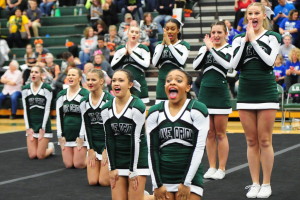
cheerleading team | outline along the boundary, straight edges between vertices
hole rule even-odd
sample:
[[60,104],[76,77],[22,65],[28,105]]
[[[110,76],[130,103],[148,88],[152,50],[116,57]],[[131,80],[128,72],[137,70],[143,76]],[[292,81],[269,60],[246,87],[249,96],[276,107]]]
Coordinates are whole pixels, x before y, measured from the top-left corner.
[[[206,143],[207,149],[206,147],[209,163],[209,170],[204,174],[204,178],[221,179],[225,178],[225,170],[229,152],[229,145],[226,131],[228,120],[228,116],[232,111],[230,100],[230,96],[228,88],[228,84],[226,80],[226,76],[228,69],[231,69],[230,63],[232,52],[231,46],[227,43],[226,39],[228,35],[227,29],[225,24],[223,21],[219,21],[211,26],[210,36],[206,35],[204,39],[205,44],[200,48],[198,56],[195,59],[193,63],[193,68],[197,70],[201,69],[203,73],[198,100],[207,106],[210,117],[210,127]],[[217,160],[219,164],[217,168]]]
[[24,86],[22,90],[22,99],[24,111],[24,118],[26,129],[28,155],[30,159],[38,158],[39,159],[43,159],[55,153],[54,143],[49,142],[53,135],[51,128],[50,113],[50,109],[52,98],[52,91],[51,86],[47,84],[42,82],[42,68],[38,66],[31,67],[30,77],[32,82]]
[[[281,39],[280,34],[268,30],[269,26],[265,7],[260,3],[253,3],[248,6],[245,15],[245,20],[248,25],[246,33],[241,34],[235,37],[232,47],[234,52],[233,58],[231,61],[233,67],[237,67],[240,71],[237,101],[237,107],[242,125],[245,133],[247,144],[247,155],[252,183],[246,196],[249,198],[267,198],[272,194],[271,185],[271,177],[274,160],[274,152],[272,144],[272,134],[276,113],[279,106],[274,72],[272,67],[274,63],[279,50]],[[260,166],[262,169],[262,186],[260,183]]]

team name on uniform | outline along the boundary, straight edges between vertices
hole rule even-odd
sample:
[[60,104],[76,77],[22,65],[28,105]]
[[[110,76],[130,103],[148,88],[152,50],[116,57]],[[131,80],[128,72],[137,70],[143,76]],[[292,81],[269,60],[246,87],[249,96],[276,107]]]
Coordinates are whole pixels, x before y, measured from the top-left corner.
[[211,63],[215,64],[218,64],[216,60],[214,58],[212,54],[208,54],[206,60],[206,64],[213,64]]
[[132,124],[126,123],[113,123],[112,122],[111,127],[115,133],[115,135],[130,135],[132,131]]
[[80,108],[80,106],[79,105],[71,104],[65,104],[64,106],[63,104],[63,109],[64,113],[72,112],[75,113],[81,113]]
[[172,139],[179,139],[188,141],[192,141],[193,131],[192,129],[181,127],[166,127],[161,129],[160,129],[159,133],[159,137],[161,140],[166,141]]
[[[258,56],[258,55],[252,45],[251,44],[247,46],[246,49],[246,56]],[[266,48],[263,46],[259,46],[267,53],[268,53]]]
[[103,124],[103,119],[102,121],[101,113],[100,112],[97,112],[93,113],[88,113],[89,119],[90,117],[91,124],[95,124],[98,123]]
[[37,105],[42,106],[43,106],[47,103],[45,101],[47,100],[43,98],[29,98],[28,100],[29,106]]
[[162,54],[162,58],[169,58],[167,59],[173,58],[172,54],[168,49],[164,49]]

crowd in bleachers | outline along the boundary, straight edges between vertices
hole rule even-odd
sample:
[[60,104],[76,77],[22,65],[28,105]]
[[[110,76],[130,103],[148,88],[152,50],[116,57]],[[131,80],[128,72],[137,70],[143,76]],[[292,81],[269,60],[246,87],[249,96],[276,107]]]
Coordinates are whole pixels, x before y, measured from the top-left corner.
[[[6,39],[0,39],[1,48],[0,51],[0,67],[3,67],[4,63],[12,59],[16,59],[10,49],[17,47],[22,48],[27,47],[24,51],[24,56],[25,64],[19,66],[23,76],[23,84],[29,83],[29,78],[30,68],[35,65],[42,66],[45,72],[44,81],[50,83],[56,94],[67,84],[64,80],[68,69],[72,67],[77,67],[83,70],[91,66],[89,63],[93,63],[93,67],[103,69],[106,73],[108,86],[113,72],[111,68],[110,63],[118,46],[126,44],[127,40],[127,33],[129,26],[140,26],[140,35],[139,42],[149,48],[152,56],[158,40],[158,36],[163,33],[163,23],[172,17],[172,11],[176,3],[176,0],[138,0],[134,1],[122,0],[39,0],[0,0],[0,9],[10,11],[6,22],[9,29],[9,35],[4,35]],[[287,92],[291,84],[300,82],[300,37],[299,2],[293,1],[280,0],[271,2],[267,0],[261,0],[265,5],[270,7],[270,13],[273,13],[270,18],[272,28],[283,36],[282,45],[280,48],[280,53],[282,57],[278,57],[278,61],[274,65],[274,71],[276,75],[276,81],[281,84]],[[88,26],[82,31],[83,35],[79,45],[70,41],[66,41],[69,52],[65,52],[60,55],[53,55],[51,51],[43,47],[44,40],[40,39],[39,29],[43,24],[43,17],[51,16],[60,14],[56,10],[65,6],[85,6],[88,10],[87,16],[89,20]],[[234,7],[236,14],[233,26],[229,20],[225,20],[229,33],[228,43],[231,43],[235,35],[245,31],[247,26],[243,24],[243,16],[246,7],[255,0],[235,0]],[[229,76],[233,81],[228,80],[233,97],[237,96],[234,89],[238,84],[238,74],[234,73],[233,78]],[[74,7],[74,15],[80,15],[80,11],[81,7]],[[56,63],[57,56],[64,60],[60,63]],[[30,40],[31,36],[35,38]]]

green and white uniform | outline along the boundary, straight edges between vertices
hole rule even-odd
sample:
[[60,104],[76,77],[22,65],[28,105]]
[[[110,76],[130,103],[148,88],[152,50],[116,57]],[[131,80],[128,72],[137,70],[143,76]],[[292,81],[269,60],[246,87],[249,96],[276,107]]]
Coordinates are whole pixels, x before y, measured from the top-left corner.
[[232,47],[227,43],[219,48],[212,48],[208,51],[206,46],[201,46],[198,55],[195,59],[193,63],[193,68],[196,70],[203,69],[203,74],[198,99],[208,107],[209,114],[230,114],[232,111],[228,86],[226,76],[228,69],[231,69],[230,62],[232,55]]
[[159,69],[158,76],[158,82],[156,86],[156,104],[164,100],[168,99],[166,94],[165,93],[165,84],[166,76],[171,70],[176,69],[183,69],[185,66],[186,61],[188,57],[190,46],[187,42],[180,40],[178,40],[175,44],[165,45],[161,45],[162,41],[158,42],[158,44],[155,49],[154,55],[152,59],[152,61],[153,65]]
[[162,186],[162,185],[166,187],[168,192],[177,192],[179,183],[190,187],[191,191],[192,192],[201,196],[203,195],[203,169],[201,162],[204,152],[209,126],[209,121],[208,110],[204,104],[196,100],[187,99],[180,111],[174,116],[171,115],[169,109],[169,102],[168,100],[155,105],[150,108],[147,120],[147,139],[149,151],[149,165],[153,187],[154,189]]
[[119,46],[117,49],[111,62],[111,65],[114,71],[121,68],[126,69],[132,72],[133,75],[135,80],[141,85],[141,90],[140,92],[136,90],[135,90],[133,94],[139,97],[144,103],[149,103],[148,87],[145,76],[145,70],[149,68],[150,62],[150,52],[147,46],[146,46],[139,43],[132,49],[132,53],[129,55],[125,55],[127,51],[127,47],[124,45]]
[[116,113],[116,99],[111,100],[102,107],[101,115],[103,120],[105,131],[106,144],[106,148],[108,156],[110,170],[118,169],[119,176],[129,176],[129,172],[137,173],[137,175],[150,175],[149,168],[148,170],[147,145],[146,138],[144,129],[145,117],[145,112],[146,108],[143,102],[137,97],[132,95],[123,109],[120,113]]
[[277,89],[274,72],[272,67],[278,54],[281,40],[281,36],[279,34],[272,31],[265,31],[252,42],[245,42],[245,33],[237,35],[233,41],[233,45],[232,45],[234,53],[231,63],[234,68],[240,69],[239,84],[237,100],[237,109],[279,109]]
[[[73,147],[77,146],[76,141],[77,137],[84,138],[84,133],[80,133],[82,122],[80,106],[80,102],[83,97],[89,94],[88,90],[84,88],[80,88],[77,92],[73,97],[69,97],[69,88],[63,90],[58,93],[57,98],[56,105],[56,109],[57,121],[56,119],[57,127],[57,137],[59,138],[64,137],[66,138],[66,142],[65,146],[72,147]],[[87,146],[87,142],[85,141],[83,146]]]
[[96,152],[96,156],[98,160],[102,160],[102,153],[105,148],[105,135],[102,117],[101,116],[101,107],[110,100],[114,97],[109,93],[105,91],[103,91],[101,96],[97,104],[98,105],[93,105],[92,100],[91,93],[87,96],[83,97],[81,101],[80,106],[82,117],[82,124],[81,128],[80,135],[85,135],[85,137],[88,143],[87,146],[88,149],[92,149]]
[[39,136],[39,130],[41,129],[45,130],[44,138],[52,138],[53,134],[51,129],[50,112],[51,102],[53,96],[51,86],[45,83],[41,83],[37,91],[35,93],[33,90],[33,83],[25,85],[22,89],[22,100],[23,104],[24,114],[25,125],[26,129],[32,128],[34,132],[33,137],[38,138]]

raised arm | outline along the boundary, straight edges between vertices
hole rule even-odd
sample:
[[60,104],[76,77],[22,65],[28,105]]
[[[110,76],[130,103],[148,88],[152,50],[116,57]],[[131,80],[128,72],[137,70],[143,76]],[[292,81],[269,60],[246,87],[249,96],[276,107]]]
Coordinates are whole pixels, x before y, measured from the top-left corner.
[[111,66],[113,70],[114,70],[118,69],[119,65],[119,64],[125,55],[127,51],[125,47],[123,48],[121,48],[116,51],[113,58],[111,62]]
[[232,47],[230,47],[226,50],[228,50],[225,55],[224,53],[223,53],[215,50],[215,48],[211,48],[210,51],[212,54],[214,58],[220,65],[226,69],[230,69],[232,68],[230,64],[231,59],[233,51],[232,53]]
[[164,45],[160,44],[158,44],[155,49],[155,50],[152,60],[152,64],[156,67],[158,67],[159,60],[162,54],[164,47]]
[[168,45],[169,48],[172,54],[176,59],[177,61],[180,65],[184,65],[188,57],[189,51],[189,49],[184,45],[177,45],[179,46],[175,48],[171,43],[170,45]]
[[194,59],[193,64],[193,69],[197,70],[201,69],[201,67],[203,63],[205,55],[208,53],[207,48],[206,46],[201,46],[203,47],[200,47],[197,57]]
[[130,55],[143,69],[145,69],[149,68],[150,62],[150,52],[148,48],[147,49],[143,48],[142,47],[141,52],[139,55],[137,52],[133,51],[132,52]]
[[232,58],[230,62],[230,64],[234,69],[240,64],[243,51],[244,51],[245,44],[246,42],[244,38],[239,36],[237,37],[233,40],[232,48],[233,54]]

